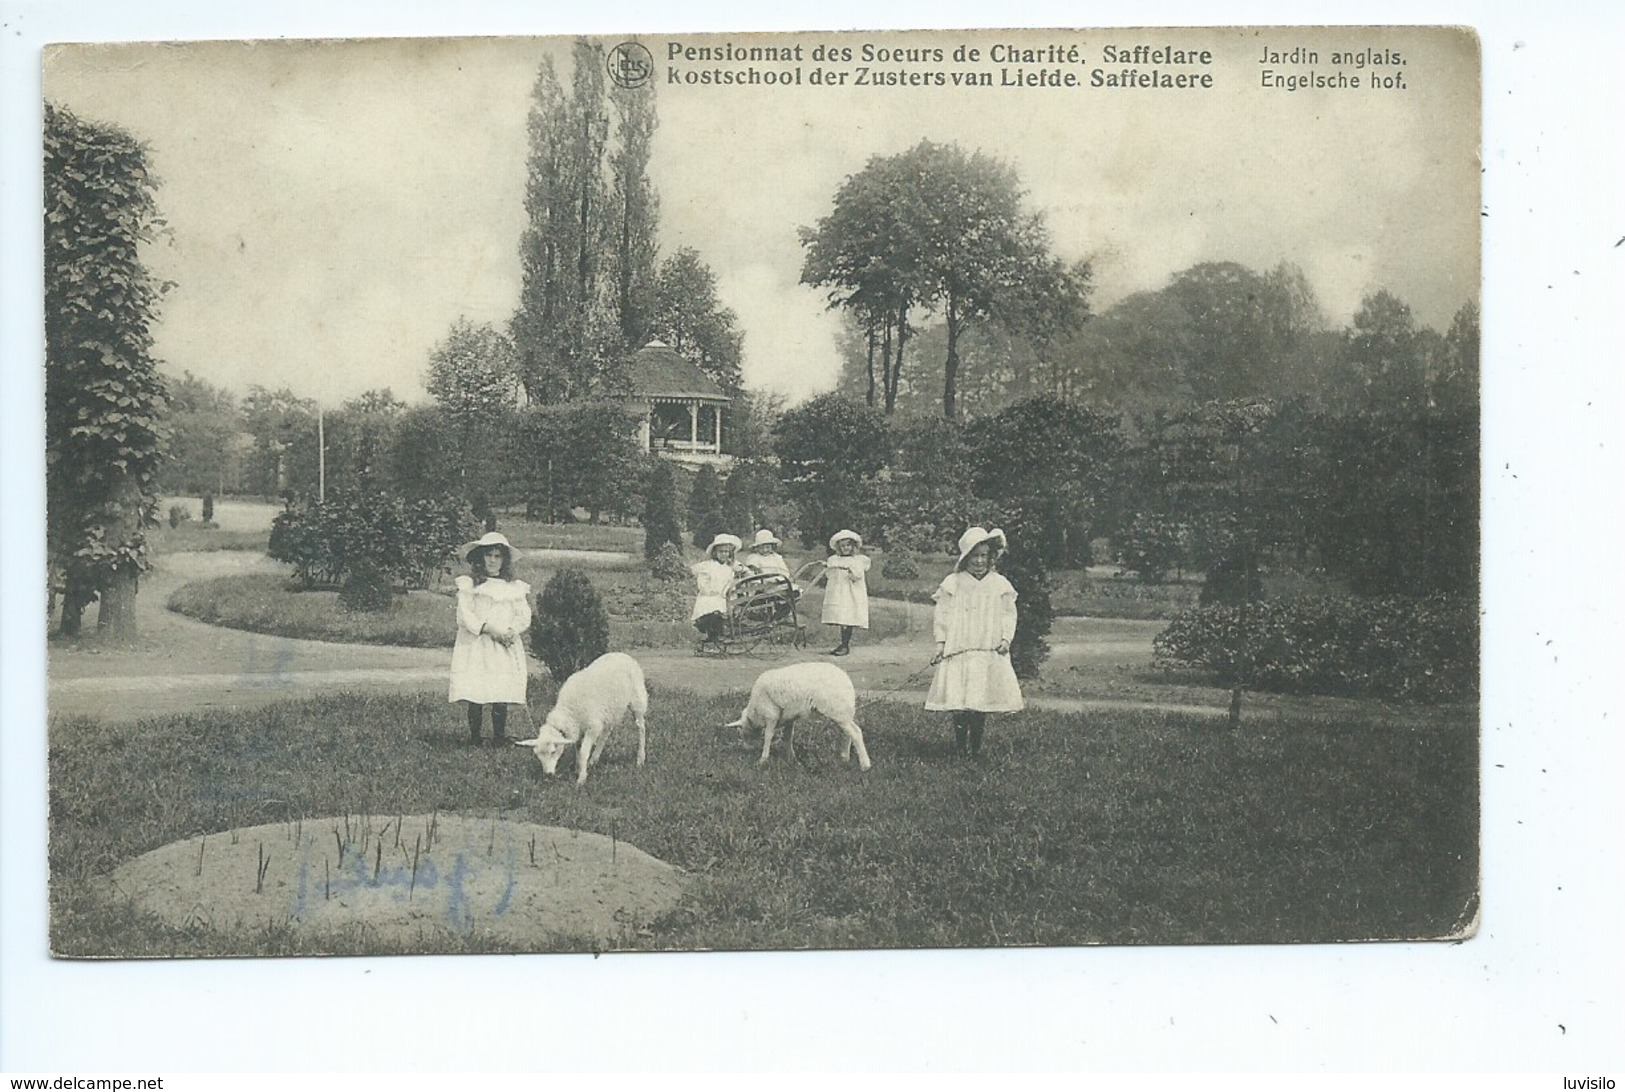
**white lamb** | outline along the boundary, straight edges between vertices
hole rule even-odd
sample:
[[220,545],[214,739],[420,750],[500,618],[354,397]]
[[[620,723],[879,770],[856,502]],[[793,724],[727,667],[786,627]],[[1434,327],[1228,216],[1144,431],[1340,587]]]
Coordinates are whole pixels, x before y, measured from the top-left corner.
[[760,727],[764,733],[759,765],[767,763],[777,725],[784,724],[789,748],[794,754],[794,724],[799,719],[817,711],[839,726],[844,734],[841,759],[848,762],[855,744],[861,769],[867,771],[871,766],[861,730],[855,720],[856,696],[854,686],[846,672],[832,663],[808,662],[765,671],[755,680],[747,705],[737,720],[724,727],[738,728],[743,736],[752,729]]
[[646,715],[649,701],[640,664],[627,654],[616,652],[603,655],[569,677],[561,687],[555,704],[534,739],[515,741],[518,746],[531,747],[548,775],[554,774],[563,751],[572,744],[577,744],[577,784],[585,783],[590,765],[600,756],[607,734],[630,710],[639,732],[637,766],[644,766],[646,754]]

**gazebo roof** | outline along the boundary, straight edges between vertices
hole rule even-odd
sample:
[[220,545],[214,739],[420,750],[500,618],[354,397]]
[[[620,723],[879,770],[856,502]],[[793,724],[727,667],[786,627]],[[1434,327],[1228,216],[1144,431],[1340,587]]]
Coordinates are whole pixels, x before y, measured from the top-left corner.
[[724,404],[732,401],[714,380],[672,348],[657,340],[651,342],[633,354],[628,367],[630,387],[635,397],[653,400],[693,401]]

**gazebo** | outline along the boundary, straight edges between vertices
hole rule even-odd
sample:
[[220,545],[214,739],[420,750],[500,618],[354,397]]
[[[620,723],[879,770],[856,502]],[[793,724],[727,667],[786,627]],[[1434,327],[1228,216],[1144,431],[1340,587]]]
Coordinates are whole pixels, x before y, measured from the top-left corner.
[[657,340],[636,351],[629,363],[630,404],[641,408],[643,415],[639,427],[639,438],[645,451],[684,462],[729,462],[721,452],[723,410],[732,402],[714,380],[672,348]]

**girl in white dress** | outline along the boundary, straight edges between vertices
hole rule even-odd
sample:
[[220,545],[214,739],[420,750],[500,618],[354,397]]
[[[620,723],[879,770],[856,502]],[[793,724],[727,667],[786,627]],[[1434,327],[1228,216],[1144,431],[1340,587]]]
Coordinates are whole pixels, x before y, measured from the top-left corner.
[[839,644],[829,654],[836,656],[848,656],[853,629],[867,629],[869,621],[866,576],[871,564],[870,558],[861,553],[862,538],[854,531],[844,529],[837,532],[828,542],[833,555],[826,559],[823,579],[826,585],[822,610],[822,624],[840,626]]
[[757,573],[776,573],[789,578],[791,575],[786,558],[776,551],[781,541],[771,530],[764,528],[758,530],[754,537],[750,551],[743,559],[743,564]]
[[484,706],[490,706],[493,743],[502,744],[506,739],[505,729],[508,704],[525,704],[528,673],[523,637],[530,624],[529,584],[514,578],[515,551],[502,534],[492,531],[475,542],[466,544],[462,551],[471,568],[471,575],[457,576],[457,631],[452,655],[449,701],[465,703],[471,743],[480,744]]
[[1016,591],[1006,578],[994,571],[995,552],[1004,550],[1007,541],[1002,530],[972,527],[960,537],[958,565],[933,594],[935,605],[933,626],[937,649],[932,661],[938,667],[924,704],[927,710],[952,712],[957,753],[979,755],[987,713],[1020,711],[1025,706],[1008,653],[1017,627]]
[[696,579],[696,596],[690,620],[702,637],[697,653],[720,648],[726,624],[727,596],[739,574],[734,559],[742,540],[730,534],[717,534],[707,549],[707,559],[690,567]]

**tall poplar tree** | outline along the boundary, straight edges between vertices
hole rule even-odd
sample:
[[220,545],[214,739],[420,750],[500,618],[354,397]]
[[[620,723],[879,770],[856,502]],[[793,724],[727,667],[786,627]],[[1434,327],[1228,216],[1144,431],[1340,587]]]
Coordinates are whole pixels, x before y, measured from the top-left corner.
[[602,48],[580,39],[574,45],[571,90],[566,96],[551,58],[544,59],[533,87],[529,126],[526,203],[529,222],[521,241],[522,281],[520,304],[510,327],[527,395],[533,402],[552,403],[590,395],[603,386],[599,372],[607,349],[619,340],[609,330],[603,298],[610,200],[604,169],[610,129]]
[[611,186],[612,245],[609,262],[621,343],[627,348],[638,348],[648,341],[653,317],[657,257],[658,199],[648,175],[653,136],[658,123],[653,82],[636,89],[614,85],[609,93],[616,123],[615,146],[610,154]]

